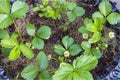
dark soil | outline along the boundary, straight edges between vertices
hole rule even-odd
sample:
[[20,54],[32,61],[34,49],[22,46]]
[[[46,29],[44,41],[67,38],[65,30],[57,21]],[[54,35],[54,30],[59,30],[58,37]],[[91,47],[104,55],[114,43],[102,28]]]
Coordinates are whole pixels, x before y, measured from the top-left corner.
[[[66,19],[56,20],[49,19],[42,17],[41,19],[38,15],[38,13],[35,13],[30,10],[29,11],[26,17],[22,19],[16,20],[17,25],[19,26],[19,30],[23,36],[24,37],[24,41],[29,41],[29,38],[25,31],[25,27],[24,27],[26,23],[31,23],[35,25],[35,26],[39,28],[42,25],[47,25],[52,28],[52,33],[51,37],[47,40],[45,40],[45,46],[43,50],[47,55],[52,55],[53,58],[56,58],[49,61],[49,69],[57,69],[59,65],[58,60],[58,56],[57,54],[53,52],[54,45],[58,43],[61,43],[61,40],[63,36],[68,35],[74,38],[75,42],[77,43],[81,43],[82,39],[82,35],[78,32],[78,28],[83,25],[83,20],[85,17],[89,17],[91,18],[92,13],[98,10],[98,8],[92,6],[93,2],[85,3],[84,4],[83,0],[76,0],[77,4],[85,8],[86,14],[85,12],[85,16],[78,18],[73,22],[68,25],[68,29],[69,30],[65,31],[59,28],[60,25],[65,23]],[[92,73],[95,79],[97,75],[98,76],[101,76],[99,75],[106,74],[106,76],[109,72],[106,71],[106,67],[108,67],[110,65],[117,65],[117,63],[113,61],[113,56],[119,53],[115,51],[114,52],[115,46],[118,44],[116,43],[120,43],[117,39],[113,39],[115,40],[109,40],[108,45],[109,43],[109,48],[104,51],[103,52],[103,57],[99,60],[99,64],[98,65],[92,72]],[[13,62],[11,62],[5,57],[1,54],[0,55],[0,66],[1,64],[4,68],[6,72],[6,75],[13,79],[18,75],[20,75],[21,72],[24,67],[30,64],[35,64],[35,59],[31,60],[28,60],[21,55],[21,57],[17,60]],[[37,5],[36,3],[32,3],[31,0],[28,0],[28,1],[30,8]],[[14,27],[11,26],[8,30],[11,32],[14,31]],[[23,80],[20,76],[19,79],[19,80]],[[112,31],[112,29],[110,29],[106,31]],[[115,34],[119,33],[119,31],[115,31],[118,32]],[[72,57],[71,59],[75,58],[76,57]],[[35,54],[37,55],[36,51]],[[104,34],[107,35],[107,33]],[[52,72],[51,74],[53,74]]]

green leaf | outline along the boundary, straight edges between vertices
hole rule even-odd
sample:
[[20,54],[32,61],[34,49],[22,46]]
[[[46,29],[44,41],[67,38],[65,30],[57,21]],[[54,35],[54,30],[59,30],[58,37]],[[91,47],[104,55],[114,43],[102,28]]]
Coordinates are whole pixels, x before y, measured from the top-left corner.
[[73,73],[72,76],[73,74],[73,79],[70,80],[94,80],[91,73],[87,71],[82,71],[77,69],[76,72]]
[[48,5],[49,1],[50,0],[42,0],[42,4],[44,5]]
[[58,20],[61,16],[59,12],[58,14],[58,12],[54,10],[50,12],[48,16],[52,18],[53,19],[57,19],[58,17]]
[[59,1],[55,1],[52,3],[52,7],[56,9],[57,9],[60,4]]
[[13,32],[11,36],[11,38],[17,39],[19,36],[18,32]]
[[98,59],[100,59],[102,55],[99,49],[92,48],[91,50],[91,54],[97,58]]
[[83,55],[79,57],[76,57],[78,58],[74,60],[73,63],[74,68],[80,69],[82,71],[89,71],[95,68],[96,67],[98,62],[97,58],[91,55],[87,56],[89,55]]
[[92,18],[95,19],[95,18],[99,18],[101,23],[105,23],[105,18],[98,10],[96,13],[95,11],[92,15]]
[[10,59],[8,60],[14,61],[19,58],[20,54],[20,50],[19,46],[16,46],[15,49],[14,47],[10,53],[8,58]]
[[32,59],[34,56],[32,49],[28,47],[28,46],[24,44],[20,44],[20,48],[24,56],[28,58],[28,59]]
[[68,50],[70,53],[70,55],[74,56],[80,53],[82,50],[80,46],[81,45],[75,44],[74,44],[71,46],[70,47]]
[[1,51],[4,56],[9,56],[10,52],[11,52],[12,48],[7,48],[3,47],[2,46]]
[[8,48],[12,48],[18,45],[18,41],[16,39],[10,38],[6,38],[2,40],[1,41],[1,46],[4,47]]
[[[92,48],[91,50],[87,51],[84,52],[84,55],[89,55],[87,56],[91,55],[94,56],[98,59],[100,59],[102,55],[99,49]],[[103,48],[103,47],[102,46],[102,48]]]
[[34,7],[31,9],[35,12],[40,10],[40,6],[36,7]]
[[0,13],[10,14],[10,1],[8,0],[0,0]]
[[95,32],[97,32],[97,28],[95,24],[94,23],[90,23],[87,27],[88,31]]
[[24,15],[25,17],[25,15],[29,8],[27,4],[25,2],[19,1],[15,1],[13,4],[11,11],[12,16],[16,18],[22,18]]
[[105,16],[107,16],[112,10],[112,5],[106,0],[102,0],[102,1],[99,5],[99,9],[101,13]]
[[84,11],[83,7],[75,7],[75,9],[73,11],[74,14],[76,14],[76,16],[83,16],[85,13],[85,9]]
[[32,45],[37,49],[43,49],[44,45],[44,41],[42,39],[38,38],[34,38],[32,41]]
[[72,80],[72,76],[74,76],[72,74],[74,69],[73,68],[71,65],[66,63],[66,64],[58,69],[55,73],[52,78],[54,79],[52,80]]
[[74,42],[73,38],[68,36],[65,36],[62,38],[62,42],[65,48],[68,49]]
[[103,24],[100,20],[100,18],[94,18],[94,24],[96,25],[97,29],[98,30],[102,31],[103,29]]
[[85,18],[84,21],[84,25],[87,27],[91,22],[92,24],[92,20],[89,18]]
[[9,36],[9,32],[8,34],[7,30],[0,29],[0,39],[8,38]]
[[89,51],[91,47],[91,44],[87,41],[82,41],[81,46],[84,50]]
[[72,22],[76,19],[76,15],[72,12],[68,11],[70,12],[67,12],[67,15],[70,22]]
[[63,48],[64,47],[58,44],[56,44],[54,48],[54,52],[60,55],[63,55],[65,51],[65,49]]
[[40,69],[44,70],[47,69],[48,65],[48,58],[44,52],[42,51],[40,51],[37,56],[36,60],[40,67]]
[[32,65],[30,65],[26,67],[22,70],[21,75],[24,79],[29,80],[34,80],[37,76],[39,72],[35,66],[31,64]]
[[112,25],[114,25],[120,22],[120,14],[116,12],[112,12],[109,16],[108,14],[107,21]]
[[68,5],[68,9],[71,10],[72,10],[77,6],[75,2],[69,2]]
[[85,34],[85,33],[87,34],[91,33],[87,30],[87,27],[83,26],[81,26],[78,30],[80,33]]
[[7,14],[0,14],[0,28],[3,29],[9,26],[9,25],[13,23],[13,19]]
[[26,30],[29,35],[34,36],[35,36],[35,26],[31,24],[27,24],[26,26]]
[[52,33],[50,28],[47,26],[41,26],[38,31],[37,34],[38,37],[44,39],[49,39],[49,38],[51,34]]
[[42,71],[40,74],[39,79],[42,80],[52,80],[50,76],[50,72],[49,74],[48,70],[44,70],[46,71]]
[[101,33],[99,32],[95,32],[92,37],[92,39],[94,43],[97,42],[101,39]]
[[72,65],[71,67],[71,65],[66,63],[66,64],[63,65],[65,66],[60,67],[55,73],[52,78],[54,79],[52,80],[93,80],[93,78],[89,71],[86,71],[75,68],[74,69]]

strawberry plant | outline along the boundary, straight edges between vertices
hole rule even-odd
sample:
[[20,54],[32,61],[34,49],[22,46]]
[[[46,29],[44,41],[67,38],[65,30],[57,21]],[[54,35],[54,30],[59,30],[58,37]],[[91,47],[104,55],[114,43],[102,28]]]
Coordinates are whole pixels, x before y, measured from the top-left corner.
[[[23,43],[22,37],[18,30],[18,26],[17,28],[15,21],[13,20],[16,18],[23,18],[21,17],[25,16],[26,13],[28,9],[28,5],[25,3],[20,1],[16,1],[13,3],[11,8],[10,9],[10,4],[9,0],[1,0],[0,3],[1,4],[0,7],[0,14],[1,12],[0,16],[1,15],[0,17],[1,21],[0,19],[1,23],[0,21],[1,34],[0,39],[2,39],[1,41],[2,51],[6,54],[10,56],[8,56],[9,60],[13,61],[19,58],[21,51],[23,54],[23,55],[29,59],[32,59],[34,56],[32,49],[27,46],[24,44]],[[47,38],[49,38],[50,29],[46,26],[47,27],[40,27],[42,28],[38,30],[37,34],[38,36],[39,34],[39,38],[37,38],[37,36],[32,42],[34,46],[35,44],[35,49],[36,47],[40,49],[43,48],[44,44],[44,42],[45,41],[41,40]],[[13,34],[10,37],[7,31],[6,30],[2,30],[2,29],[7,27],[11,24],[14,23],[14,25],[16,29],[18,32],[11,33]],[[27,31],[28,33],[33,34],[31,31],[32,30],[30,26],[28,24]],[[21,42],[17,41],[17,39],[20,35],[20,41]],[[4,51],[7,50],[9,49],[12,51],[6,52]],[[47,31],[44,34],[44,32],[46,29]],[[41,39],[38,39],[40,38],[43,38]],[[40,46],[38,45],[41,44]],[[3,35],[4,33],[4,37]],[[25,51],[26,50],[28,51]]]
[[[88,37],[87,36],[87,40],[89,36],[89,39],[88,42],[82,42],[84,45],[85,46],[87,47],[87,43],[89,45],[93,44],[92,45],[94,44],[93,48],[89,48],[89,51],[85,50],[85,54],[90,54],[91,52],[94,56],[95,54],[97,58],[100,58],[101,57],[100,50],[100,49],[102,50],[106,48],[107,47],[107,43],[105,42],[107,42],[105,37],[101,35],[103,34],[101,33],[104,28],[104,26],[107,20],[110,24],[111,24],[113,25],[118,23],[119,21],[120,23],[120,14],[116,12],[112,12],[112,6],[107,0],[103,0],[99,5],[99,10],[101,11],[94,12],[92,16],[92,19],[86,18],[85,17],[84,24],[86,26],[81,26],[78,31],[83,34],[83,37],[84,39],[86,34]],[[110,34],[108,35],[112,37],[112,34]],[[92,44],[89,44],[90,43]]]
[[[49,0],[42,0],[42,5],[41,5],[32,9],[35,11],[39,11],[39,10],[43,12],[38,15],[41,17],[43,17],[44,16],[48,18],[57,19],[57,18],[60,19],[61,18],[61,14],[63,14],[67,9],[67,5],[65,4],[67,4],[65,0],[60,1],[60,0],[51,1]],[[51,4],[51,5],[50,6],[50,4]]]
[[41,17],[44,17],[42,16],[49,18],[55,19],[59,19],[63,16],[62,15],[67,13],[68,19],[70,22],[74,21],[76,18],[77,17],[83,16],[85,12],[85,10],[81,7],[77,6],[75,2],[73,1],[69,2],[65,0],[55,0],[53,1],[49,0],[42,0],[42,5],[41,5],[37,7],[33,8],[33,11],[40,11],[42,12],[38,15]]
[[72,65],[68,63],[67,63],[63,65],[57,70],[53,76],[52,75],[53,80],[94,80],[91,73],[89,72],[93,69],[94,69],[98,62],[96,58],[96,57],[89,55],[91,56],[84,55],[80,55],[82,56],[78,57],[74,60]]
[[69,57],[69,55],[74,56],[78,54],[80,54],[78,53],[82,51],[82,50],[79,44],[74,44],[74,42],[73,38],[68,36],[64,36],[62,39],[62,42],[63,46],[59,44],[56,44],[54,47],[54,52],[60,55],[64,55],[65,57]]
[[116,12],[111,12],[112,10],[112,5],[106,0],[104,0],[100,3],[99,8],[100,11],[94,12],[92,16],[93,20],[92,22],[92,19],[86,18],[84,21],[84,25],[86,25],[79,28],[79,32],[81,32],[83,34],[89,34],[90,32],[94,33],[91,38],[93,42],[98,42],[101,38],[101,32],[103,29],[103,27],[107,20],[110,24],[112,24],[113,25],[118,23],[119,21],[120,23],[120,14]]
[[51,29],[47,26],[41,26],[36,33],[35,26],[31,24],[27,24],[26,26],[26,30],[29,35],[34,37],[32,41],[32,45],[37,49],[42,49],[44,47],[44,43],[43,39],[49,39],[49,38],[51,34]]
[[112,12],[112,7],[111,3],[106,0],[103,0],[99,5],[99,11],[98,11],[94,13],[93,13],[92,17],[93,19],[97,17],[98,18],[99,18],[101,22],[105,23],[106,21],[110,23],[108,24],[114,25],[120,22],[120,14],[116,12]]
[[[22,43],[22,42],[17,41],[17,39],[18,35],[15,33],[12,34],[10,38],[9,35],[5,30],[1,30],[2,35],[3,35],[3,33],[7,36],[2,37],[1,35],[2,40],[1,41],[1,46],[3,47],[3,52],[5,52],[5,53],[10,55],[8,56],[9,60],[13,61],[19,58],[21,51],[23,54],[23,55],[29,59],[32,59],[34,56],[34,54],[31,48],[29,47],[31,46],[26,46],[28,45]],[[51,33],[51,29],[47,26],[41,26],[35,34],[35,26],[34,26],[31,24],[27,24],[26,27],[27,33],[32,36],[35,36],[32,41],[32,45],[36,48],[34,49],[42,49],[44,47],[44,43],[43,39],[48,39],[50,37]],[[12,49],[12,50],[6,53],[5,50],[4,49],[7,48],[6,50],[8,49]]]
[[[20,37],[21,42],[22,42],[22,37],[19,31],[18,32],[18,27],[16,25],[15,20],[16,18],[20,18],[24,17],[26,13],[28,10],[28,5],[24,2],[20,1],[16,1],[11,5],[10,6],[10,1],[8,0],[0,0],[0,27],[1,29],[0,28],[1,32],[0,39],[2,39],[1,41],[2,51],[5,55],[9,55],[9,59],[13,61],[14,60],[15,60],[19,57],[21,50],[25,56],[30,59],[32,59],[34,55],[33,54],[32,50],[27,47],[23,44],[21,44],[23,43],[19,44],[18,40],[17,42],[17,37]],[[10,24],[14,24],[14,26],[17,32],[14,33],[10,36],[8,32],[5,30],[1,30],[3,29],[9,27],[9,25],[12,25]],[[22,47],[25,47],[25,48],[30,51],[27,52],[30,52],[30,55],[24,51],[24,48],[22,50]],[[20,44],[21,46],[21,47],[20,49]],[[11,55],[8,54],[11,53]],[[16,55],[15,53],[16,51]]]
[[73,22],[76,18],[77,17],[83,16],[85,14],[85,10],[81,7],[77,6],[75,2],[69,2],[68,5],[68,10],[67,15],[70,22]]
[[12,49],[9,54],[8,59],[9,57],[9,60],[13,61],[19,58],[21,51],[22,53],[26,58],[31,59],[35,56],[34,55],[32,49],[30,48],[26,45],[22,43],[19,44],[19,43],[16,39],[12,38],[5,38],[3,39],[2,39],[0,44],[1,44],[2,47],[8,48],[12,48]]
[[89,55],[97,56],[95,57],[99,59],[100,58],[101,58],[102,55],[99,48],[92,48],[90,43],[87,41],[82,41],[81,46],[85,51],[84,50],[84,54]]
[[46,55],[43,51],[40,51],[37,56],[36,61],[37,65],[36,63],[36,66],[32,64],[29,65],[22,70],[21,75],[24,79],[29,80],[34,80],[37,76],[38,74],[38,79],[41,80],[49,80],[47,79],[51,80],[50,74],[48,70],[47,71],[48,63],[48,59]]
[[14,2],[12,6],[10,6],[10,1],[8,0],[0,0],[0,28],[3,29],[7,27],[13,23],[15,23],[14,19],[17,18],[23,18],[21,17],[25,16],[25,15],[28,10],[28,5],[26,3],[19,1]]

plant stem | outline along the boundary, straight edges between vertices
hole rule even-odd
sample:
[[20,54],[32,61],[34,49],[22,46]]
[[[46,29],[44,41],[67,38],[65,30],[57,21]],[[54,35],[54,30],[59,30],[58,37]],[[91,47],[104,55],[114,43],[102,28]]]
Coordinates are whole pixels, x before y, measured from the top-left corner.
[[20,37],[21,42],[23,40],[18,28],[18,27],[13,19],[14,26]]

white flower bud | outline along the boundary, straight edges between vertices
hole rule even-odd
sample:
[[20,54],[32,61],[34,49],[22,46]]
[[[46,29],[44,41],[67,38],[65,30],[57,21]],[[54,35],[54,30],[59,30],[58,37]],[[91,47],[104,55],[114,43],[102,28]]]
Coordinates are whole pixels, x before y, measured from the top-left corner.
[[84,39],[87,39],[88,38],[88,34],[84,33],[83,36]]
[[52,58],[52,56],[50,55],[48,55],[48,60],[51,60]]
[[31,47],[31,43],[30,44],[29,42],[25,44],[29,47]]
[[35,49],[34,45],[33,47],[32,45],[32,49]]
[[106,49],[108,46],[106,43],[105,45]]
[[97,50],[99,50],[99,47],[96,47]]
[[69,57],[70,53],[67,51],[64,52],[64,57]]
[[109,36],[110,38],[114,38],[115,36],[114,32],[109,32]]

